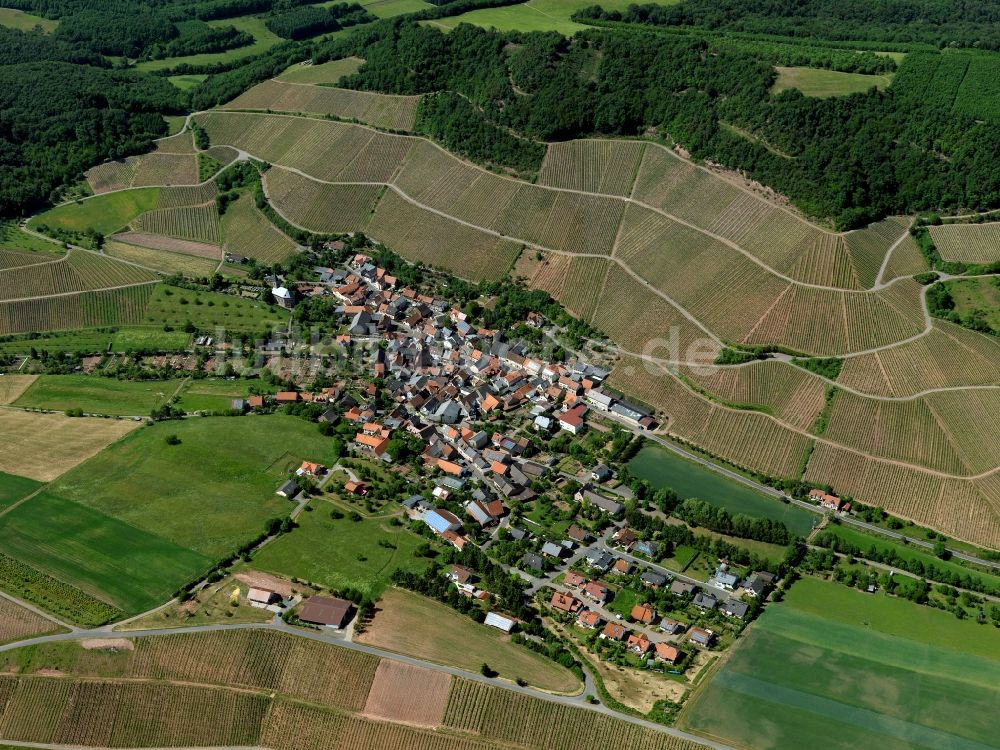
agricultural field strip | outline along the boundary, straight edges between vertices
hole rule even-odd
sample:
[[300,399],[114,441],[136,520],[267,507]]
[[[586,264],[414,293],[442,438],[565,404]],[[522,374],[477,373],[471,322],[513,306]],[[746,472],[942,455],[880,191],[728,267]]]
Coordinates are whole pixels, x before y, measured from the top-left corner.
[[[113,629],[114,625],[91,629],[76,629],[72,632],[40,636],[13,643],[0,645],[0,653],[45,643],[73,641],[94,638],[125,637],[131,639],[142,639],[166,636],[229,632],[233,631],[262,630],[281,633],[389,660],[448,674],[497,689],[572,708],[594,711],[601,715],[649,729],[714,750],[733,750],[737,749],[676,729],[626,714],[621,714],[588,702],[582,693],[575,696],[561,696],[532,688],[499,683],[476,673],[337,638],[324,633],[297,629],[286,624],[262,623],[221,624],[119,632]],[[274,692],[273,688],[256,688],[245,685],[244,692]],[[215,687],[217,683],[188,681],[187,684]]]
[[[873,289],[878,289],[883,288],[889,284],[882,283],[883,277],[889,265],[895,251],[908,235],[908,227],[901,236],[890,246],[886,252],[882,263],[874,283]],[[891,281],[889,283],[898,280],[899,276]]]
[[[760,412],[753,412],[773,421],[783,428],[803,436],[818,443],[822,443],[847,452],[864,457],[869,460],[902,467],[944,479],[975,480],[991,476],[1000,472],[1000,464],[986,471],[973,475],[958,475],[927,468],[914,463],[873,455],[869,452],[816,435],[806,430],[788,423],[771,414]],[[677,377],[670,368],[650,357],[651,363],[655,365],[666,375],[674,379],[686,390],[699,399],[706,400],[703,395],[693,389],[682,379]],[[708,401],[710,406],[739,414],[747,414],[747,410],[734,408],[715,401]],[[862,394],[858,394],[865,398],[870,398]]]
[[[108,291],[159,283],[161,279],[140,281],[110,286],[96,287],[16,298],[2,299],[3,304],[77,295],[92,292]],[[159,271],[133,262],[111,257],[74,245],[70,245],[71,252],[84,253],[96,256],[114,263],[119,263],[155,273],[160,273]],[[30,266],[23,266],[19,268],[32,268],[42,265],[50,265],[68,260],[70,256],[69,251],[64,257],[50,263],[34,264]],[[4,272],[16,269],[3,269]]]

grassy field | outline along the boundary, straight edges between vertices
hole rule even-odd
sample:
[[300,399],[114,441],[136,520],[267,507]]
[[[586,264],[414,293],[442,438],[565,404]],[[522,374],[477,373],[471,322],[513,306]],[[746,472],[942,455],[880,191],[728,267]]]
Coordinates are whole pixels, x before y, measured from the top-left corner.
[[23,477],[2,472],[0,472],[0,512],[35,491],[42,486],[41,482]]
[[[477,672],[484,660],[504,678],[511,680],[521,677],[534,686],[549,691],[569,693],[579,689],[580,683],[574,675],[564,668],[524,647],[512,643],[497,630],[481,624],[436,601],[402,589],[391,588],[386,590],[376,606],[376,615],[370,627],[358,640],[376,646],[434,662]],[[449,633],[449,638],[442,638],[441,633]],[[462,643],[462,648],[456,648],[455,643]]]
[[287,321],[288,312],[274,306],[265,305],[261,302],[208,291],[195,291],[158,285],[149,302],[143,322],[154,327],[167,324],[175,328],[183,328],[187,322],[191,322],[200,330],[213,331],[218,328],[242,332],[258,332],[269,329],[276,324]]
[[16,406],[60,411],[79,408],[86,413],[116,416],[148,415],[151,410],[167,401],[179,388],[182,381],[177,380],[161,381],[122,381],[115,379],[83,375],[42,375],[14,402]]
[[175,86],[181,90],[184,91],[194,88],[204,81],[208,76],[205,74],[189,74],[187,75],[180,75],[168,76],[167,79]]
[[403,527],[392,526],[386,518],[376,518],[353,521],[348,518],[332,519],[330,513],[334,506],[330,503],[314,501],[314,510],[298,516],[299,528],[267,545],[253,559],[254,566],[262,570],[290,577],[296,577],[330,588],[353,587],[372,597],[378,596],[388,585],[391,574],[397,569],[423,570],[430,561],[416,556],[415,549],[425,540]]
[[[360,4],[378,18],[389,18],[434,7],[423,0],[361,0]],[[340,0],[331,0],[320,5],[327,6],[334,4]]]
[[[502,31],[518,30],[523,31],[555,31],[568,36],[589,27],[570,20],[572,16],[577,10],[597,4],[606,9],[626,10],[629,5],[634,4],[632,0],[535,0],[531,0],[522,4],[472,11],[457,16],[426,22],[440,28],[453,29],[460,23],[468,23],[486,28],[495,28]],[[668,5],[672,2],[662,2],[657,4]]]
[[[33,347],[37,351],[98,354],[110,351],[118,353],[137,350],[160,351],[181,351],[187,348],[191,335],[182,331],[164,331],[160,328],[140,327],[125,327],[117,329],[78,330],[19,337],[0,343],[0,354],[28,354]],[[0,394],[4,389],[0,383]]]
[[[189,413],[199,411],[223,411],[230,410],[232,399],[247,397],[249,388],[249,381],[243,380],[213,380],[192,380],[188,386],[184,388],[178,405]],[[260,386],[259,381],[254,382]]]
[[47,33],[51,33],[58,25],[58,21],[47,19],[27,13],[22,11],[9,8],[0,8],[0,26],[4,26],[24,31],[31,31],[38,25]]
[[953,615],[879,594],[870,595],[835,584],[807,578],[794,585],[784,604],[769,608],[721,671],[686,707],[681,722],[687,728],[743,746],[780,749],[814,746],[828,748],[880,747],[886,750],[953,748],[992,748],[1000,722],[995,713],[982,711],[981,706],[996,705],[1000,692],[995,677],[1000,666],[1000,642],[993,628],[955,619]]
[[773,94],[794,88],[811,97],[833,97],[865,92],[874,87],[882,90],[889,86],[892,80],[892,75],[871,75],[841,72],[815,68],[801,67],[776,67],[778,77],[772,89]]
[[722,507],[734,514],[739,513],[749,516],[767,518],[784,522],[792,532],[804,535],[811,530],[815,515],[807,511],[764,496],[746,486],[724,477],[683,458],[668,449],[650,445],[643,448],[628,465],[630,472],[636,477],[650,481],[655,487],[671,487],[683,498],[696,497],[718,507]]
[[106,240],[104,244],[104,253],[109,256],[168,274],[178,273],[193,278],[211,276],[219,266],[219,260],[149,248],[113,240]]
[[133,421],[95,418],[73,418],[58,414],[42,414],[10,409],[0,409],[0,443],[4,448],[0,453],[0,471],[41,481],[50,481],[94,455],[138,426]]
[[0,379],[0,405],[8,405],[18,398],[23,392],[29,388],[34,381],[36,377],[35,375],[27,375],[5,374]]
[[227,63],[258,55],[284,41],[265,27],[264,19],[248,16],[235,18],[209,21],[208,26],[219,28],[231,26],[252,35],[256,41],[252,44],[217,53],[207,53],[141,62],[136,66],[139,71],[150,72],[171,69],[183,64],[195,66]]
[[45,260],[53,259],[64,254],[61,245],[37,237],[22,231],[17,221],[0,221],[0,248],[42,253],[52,257]]
[[42,225],[77,232],[86,232],[91,230],[108,235],[120,230],[140,214],[155,208],[160,190],[156,187],[148,187],[100,195],[83,201],[53,208],[31,219],[29,226],[35,230]]
[[946,286],[955,302],[955,312],[959,314],[964,321],[973,321],[986,325],[994,335],[1000,335],[1000,282],[997,277],[965,279],[946,282]]
[[304,65],[300,63],[296,63],[277,76],[277,80],[296,83],[319,85],[326,84],[335,85],[341,77],[356,72],[364,62],[360,59],[355,57],[349,57],[318,64]]

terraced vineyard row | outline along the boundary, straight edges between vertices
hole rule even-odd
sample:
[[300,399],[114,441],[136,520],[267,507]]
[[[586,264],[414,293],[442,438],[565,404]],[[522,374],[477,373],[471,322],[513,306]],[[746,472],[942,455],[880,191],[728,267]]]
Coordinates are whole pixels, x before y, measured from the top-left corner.
[[0,335],[132,324],[138,324],[142,319],[154,285],[144,285],[104,291],[87,292],[56,297],[45,297],[17,302],[0,302]]
[[914,275],[928,271],[928,267],[919,247],[913,237],[908,235],[894,249],[883,274],[883,283],[887,283],[896,278]]
[[851,256],[854,267],[857,271],[860,288],[869,288],[873,286],[888,250],[895,242],[908,233],[910,219],[906,217],[891,217],[860,230],[852,231],[844,235],[845,245]]
[[156,276],[147,271],[113,261],[95,254],[75,250],[63,258],[53,262],[6,270],[0,277],[0,301],[59,294],[133,284],[154,280]]
[[251,195],[244,195],[228,207],[223,219],[224,232],[226,239],[226,251],[255,259],[270,264],[285,260],[296,252],[298,245],[274,226],[256,207]]
[[222,245],[222,231],[217,209],[214,203],[209,205],[189,207],[156,209],[142,214],[132,222],[132,228],[138,231],[219,245]]
[[847,358],[837,382],[874,395],[903,396],[930,389],[959,385],[991,385],[997,383],[997,374],[1000,370],[1000,344],[991,337],[973,332],[943,321],[935,321],[929,334],[909,343],[874,353]]
[[978,224],[952,224],[929,227],[930,234],[943,260],[956,262],[977,263],[992,263],[1000,261],[1000,222]]
[[460,224],[415,206],[397,195],[393,190],[383,196],[366,230],[368,235],[398,252],[407,259],[445,269],[461,277],[472,280],[499,279],[507,273],[521,249],[520,244]]
[[[48,263],[59,260],[59,256],[40,253],[24,252],[10,249],[0,248],[0,270],[5,270],[44,263]],[[59,246],[53,245],[54,249]]]
[[583,709],[545,701],[476,682],[455,678],[445,717],[445,725],[502,743],[505,747],[518,746],[551,750],[575,750],[579,748],[629,748],[633,750],[695,750],[701,746],[695,743],[602,714],[594,714]]
[[354,120],[385,129],[409,131],[413,129],[420,96],[404,96],[272,80],[267,80],[250,89],[222,107],[225,109],[266,110],[278,112],[303,113],[328,115],[345,120]]
[[162,153],[157,151],[116,161],[107,162],[92,168],[86,174],[87,181],[94,193],[98,194],[133,187],[168,185],[194,185],[198,183],[198,165],[196,156],[192,153],[183,155],[171,153]]
[[156,141],[156,151],[161,153],[182,154],[192,154],[196,153],[192,130],[187,129],[174,135]]
[[0,692],[10,695],[0,715],[0,736],[14,741],[112,747],[179,746],[256,746],[270,701],[264,696],[200,687],[142,683],[82,682],[50,677],[7,677],[0,677]]
[[416,139],[404,136],[392,136],[351,124],[297,117],[226,112],[213,112],[197,116],[213,143],[233,145],[271,163],[296,168],[325,181],[366,182],[386,183],[390,181]]
[[646,145],[643,141],[578,140],[549,145],[539,175],[538,184],[548,186],[614,195],[628,196],[631,192]]
[[0,599],[0,644],[54,631],[58,629],[52,622],[6,599]]
[[331,185],[315,181],[279,167],[272,167],[264,176],[264,185],[270,202],[291,223],[319,233],[341,233],[358,231],[363,228],[384,189],[378,185]]
[[156,205],[156,209],[177,208],[188,206],[199,206],[214,201],[218,192],[216,184],[210,181],[198,186],[175,186],[162,188],[159,192]]

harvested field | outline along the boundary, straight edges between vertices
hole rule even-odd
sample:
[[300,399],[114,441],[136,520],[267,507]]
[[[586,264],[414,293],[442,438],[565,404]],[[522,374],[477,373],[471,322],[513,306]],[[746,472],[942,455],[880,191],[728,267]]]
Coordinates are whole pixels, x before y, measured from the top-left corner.
[[7,643],[56,631],[61,629],[51,621],[7,599],[0,597],[0,644]]
[[136,231],[218,245],[222,245],[222,233],[218,212],[214,203],[203,206],[159,209],[144,213],[132,222],[132,228]]
[[974,263],[991,263],[1000,261],[1000,222],[978,224],[951,224],[929,227],[930,234],[943,260],[955,262]]
[[315,232],[330,233],[342,233],[362,230],[385,188],[378,185],[357,184],[347,185],[332,185],[315,181],[279,167],[274,167],[264,174],[264,185],[269,201],[291,223]]
[[377,669],[363,713],[366,717],[428,728],[436,728],[442,724],[453,678],[445,673],[388,660],[382,660]]
[[611,195],[628,196],[631,192],[646,145],[643,141],[579,140],[550,144],[540,170],[538,184],[546,186],[564,188]]
[[906,344],[877,352],[846,359],[838,381],[844,385],[875,395],[904,396],[934,388],[968,385],[992,385],[997,383],[997,374],[1000,370],[1000,344],[995,338],[974,332],[944,321],[935,320],[929,334]]
[[137,245],[151,249],[203,258],[222,260],[222,251],[219,246],[210,244],[172,238],[159,235],[137,232],[125,232],[113,235],[112,239],[132,245]]
[[343,120],[354,120],[385,129],[409,131],[413,128],[420,96],[405,96],[337,88],[276,80],[267,80],[253,87],[222,107],[226,109],[265,110],[280,112],[329,115]]
[[126,288],[50,297],[43,297],[16,302],[0,303],[0,335],[97,327],[113,325],[134,324],[141,322],[155,285],[145,284]]
[[36,379],[38,375],[28,375],[6,374],[0,377],[0,405],[6,405],[10,404],[18,398]]
[[225,252],[242,255],[269,264],[283,261],[297,252],[297,244],[276,227],[256,208],[252,196],[245,194],[229,205],[222,220],[223,232],[226,239]]
[[51,481],[137,428],[139,424],[131,421],[94,418],[72,418],[59,414],[41,414],[3,408],[0,412],[0,444],[5,447],[0,453],[0,471],[24,476],[41,481]]
[[294,64],[279,75],[276,80],[296,83],[320,85],[325,84],[335,85],[343,76],[356,73],[364,61],[356,57],[348,57],[338,60],[332,60],[321,64],[303,63]]

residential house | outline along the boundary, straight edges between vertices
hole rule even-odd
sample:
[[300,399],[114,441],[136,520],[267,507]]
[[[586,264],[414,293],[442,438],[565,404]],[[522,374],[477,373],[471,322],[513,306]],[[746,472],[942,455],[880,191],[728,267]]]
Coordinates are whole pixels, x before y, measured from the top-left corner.
[[651,625],[655,619],[656,615],[655,609],[648,603],[634,605],[631,610],[630,615],[632,619],[645,625]]
[[584,610],[579,613],[577,619],[577,624],[581,627],[588,629],[595,629],[600,626],[603,620],[598,613],[592,610]]
[[587,484],[575,493],[574,499],[580,502],[586,502],[606,512],[610,515],[614,517],[620,516],[624,510],[623,504],[617,501],[608,498],[594,491]]
[[607,588],[599,583],[591,581],[581,587],[584,596],[602,605],[608,601],[609,593]]
[[608,639],[616,641],[620,641],[624,639],[627,632],[627,629],[619,623],[615,622],[610,622],[606,624],[599,637],[602,639]]
[[574,541],[581,544],[586,544],[592,539],[591,534],[585,529],[573,523],[567,530],[567,536]]
[[640,554],[650,558],[656,558],[658,551],[658,545],[654,542],[647,540],[638,540],[633,546],[632,551],[633,553]]
[[749,605],[739,600],[733,599],[729,599],[720,607],[724,614],[730,617],[742,619],[745,619],[749,610]]
[[558,559],[562,557],[566,550],[561,545],[546,541],[542,547],[542,553],[548,556],[557,558]]
[[555,609],[562,612],[573,614],[577,613],[583,606],[581,602],[571,595],[557,591],[554,593],[550,602],[550,606]]
[[272,295],[279,306],[288,309],[294,308],[295,304],[295,291],[282,286],[280,286],[272,289]]
[[288,480],[280,486],[276,493],[278,495],[290,499],[294,498],[299,493],[300,489],[297,483],[291,480]]
[[775,576],[768,572],[755,572],[743,583],[744,592],[749,596],[755,598],[762,598],[774,584]]
[[461,522],[455,515],[444,509],[433,509],[425,514],[423,518],[424,523],[432,529],[437,534],[442,535],[448,531],[455,532],[461,528]]
[[613,563],[615,558],[609,553],[603,550],[590,550],[586,556],[586,560],[589,566],[603,572],[608,570]]
[[640,578],[644,586],[656,590],[667,583],[668,579],[667,576],[661,573],[650,569],[643,572]]
[[686,596],[693,595],[697,590],[697,586],[688,582],[679,580],[675,580],[672,584],[670,589],[672,594],[678,596]]
[[264,608],[273,603],[280,601],[281,598],[275,591],[263,588],[255,587],[251,587],[248,592],[247,599],[251,606],[257,608]]
[[602,483],[612,478],[613,475],[611,469],[607,466],[603,464],[600,464],[591,470],[591,478],[598,483]]
[[570,570],[566,572],[564,579],[564,586],[577,588],[587,584],[587,579],[576,571]]
[[301,476],[318,477],[324,475],[327,471],[325,466],[313,462],[303,461],[296,473],[297,475]]
[[579,404],[559,415],[559,424],[561,429],[569,432],[574,435],[580,434],[583,430],[585,426],[584,418],[587,408],[585,404]]
[[628,527],[623,527],[614,533],[611,538],[615,545],[624,549],[630,549],[635,543],[638,537],[635,531]]
[[612,572],[616,575],[629,575],[633,572],[634,566],[631,562],[623,558],[618,558],[612,566]]
[[850,509],[850,505],[835,495],[824,491],[820,489],[811,489],[808,496],[811,500],[818,502],[821,507],[835,512],[846,511]]
[[659,642],[654,645],[655,653],[655,659],[671,665],[675,665],[682,660],[683,654],[676,646],[663,642]]
[[536,553],[528,552],[522,558],[522,565],[527,568],[541,571],[545,571],[545,563],[543,557]]
[[651,646],[651,641],[645,633],[633,633],[628,636],[626,643],[627,649],[639,655],[643,655],[647,653]]
[[707,647],[711,645],[714,639],[714,633],[710,630],[698,627],[696,627],[691,629],[688,635],[689,641],[702,646]]
[[702,592],[700,592],[695,595],[693,602],[696,607],[705,611],[715,609],[718,604],[717,598],[713,594]]
[[673,635],[684,632],[686,625],[673,619],[663,618],[659,626],[662,631],[669,635]]
[[344,489],[347,493],[364,497],[369,491],[369,486],[366,482],[360,481],[350,480],[344,483]]

